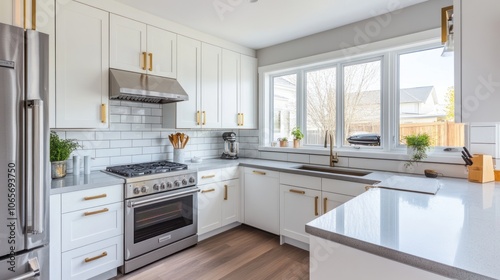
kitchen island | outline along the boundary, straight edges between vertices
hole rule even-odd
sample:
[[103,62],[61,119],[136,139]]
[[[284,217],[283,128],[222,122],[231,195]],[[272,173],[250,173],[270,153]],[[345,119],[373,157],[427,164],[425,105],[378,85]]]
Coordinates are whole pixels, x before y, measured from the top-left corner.
[[408,279],[500,279],[500,273],[500,184],[490,183],[483,184],[471,183],[461,179],[440,178],[441,187],[436,195],[374,188],[316,219],[306,225],[306,230],[311,236],[310,264],[312,280],[329,275],[329,279],[399,279],[403,276]]

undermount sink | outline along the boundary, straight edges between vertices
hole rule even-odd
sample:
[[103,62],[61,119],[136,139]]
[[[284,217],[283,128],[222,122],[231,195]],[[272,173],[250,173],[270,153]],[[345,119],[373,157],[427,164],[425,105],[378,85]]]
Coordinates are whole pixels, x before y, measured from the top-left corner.
[[292,167],[292,168],[301,170],[318,172],[332,174],[345,175],[352,176],[356,176],[360,177],[365,176],[371,173],[371,172],[360,171],[341,168],[333,167],[327,167],[311,165],[299,165],[301,166]]

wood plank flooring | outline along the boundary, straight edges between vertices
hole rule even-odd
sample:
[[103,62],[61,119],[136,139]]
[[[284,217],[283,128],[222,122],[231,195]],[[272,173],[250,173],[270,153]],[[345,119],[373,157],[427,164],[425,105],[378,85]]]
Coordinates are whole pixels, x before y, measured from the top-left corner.
[[295,279],[309,279],[309,253],[303,250],[287,244],[279,245],[279,237],[271,234],[245,225],[242,225],[201,242],[196,246],[165,258],[131,273],[114,278],[118,280],[169,280],[180,279],[184,280],[205,279],[209,280],[216,279],[230,280]]

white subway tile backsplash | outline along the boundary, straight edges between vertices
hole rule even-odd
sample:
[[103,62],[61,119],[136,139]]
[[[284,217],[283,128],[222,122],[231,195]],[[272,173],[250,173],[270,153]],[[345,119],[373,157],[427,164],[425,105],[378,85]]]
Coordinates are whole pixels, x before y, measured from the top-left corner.
[[135,155],[137,156],[132,156],[132,163],[137,163],[148,162],[152,161],[152,159],[151,155]]
[[118,148],[131,147],[132,145],[132,141],[130,140],[111,140],[110,143],[110,147],[114,148]]
[[110,157],[110,165],[119,165],[128,164],[132,162],[132,157],[130,156],[122,156],[118,157]]
[[154,146],[150,147],[143,147],[143,151],[142,149],[143,154],[157,154],[161,153],[161,149],[162,150],[160,146]]
[[[143,138],[146,139],[152,139],[161,138],[161,132],[157,131],[154,131],[150,132],[143,132]],[[168,139],[168,135],[167,137],[164,138],[167,139]]]
[[121,115],[110,115],[109,120],[110,123],[120,123],[121,121]]
[[97,131],[96,134],[96,140],[116,140],[121,139],[121,135],[120,132],[113,132],[101,131]]
[[145,107],[143,103],[135,102],[125,101],[121,101],[120,105],[122,106],[133,107]]
[[158,104],[153,104],[143,103],[143,105],[142,103],[143,107],[150,108],[159,109],[161,108],[160,106],[162,105]]
[[151,124],[131,124],[131,130],[136,131],[151,131]]
[[[134,115],[143,116],[147,115],[151,115],[152,109],[150,108],[137,107],[133,107],[132,109],[131,107],[131,114]],[[156,110],[158,110],[157,108]]]
[[125,115],[121,115],[121,122],[124,123],[143,123],[142,120],[143,116]]
[[66,139],[88,140],[96,140],[96,133],[92,131],[90,132],[81,132],[73,131],[70,131],[66,132]]
[[111,115],[127,115],[131,114],[131,109],[130,107],[116,106],[110,106],[110,110],[109,111]]
[[139,131],[129,131],[127,132],[121,132],[121,139],[142,139],[143,137],[143,132]]
[[102,149],[109,148],[110,143],[108,142],[110,141],[83,141],[83,145],[84,149]]
[[151,146],[151,142],[152,143],[150,139],[144,139],[140,140],[133,140],[132,142],[132,146],[135,147],[140,147]]
[[151,155],[152,161],[167,160],[167,154],[153,154]]
[[283,161],[287,161],[288,158],[286,153],[268,152],[260,152],[260,155],[262,159],[277,160]]
[[154,116],[160,116],[161,118],[162,114],[162,110],[160,109],[151,109],[151,115]]
[[298,154],[288,153],[288,158],[286,159],[290,162],[310,163],[310,159],[308,154]]
[[120,156],[121,154],[121,149],[119,148],[113,148],[111,149],[100,149],[96,150],[96,152],[95,156],[98,157],[105,157]]
[[142,154],[142,148],[138,147],[134,148],[122,148],[121,150],[121,154],[122,156],[129,155],[138,155]]
[[109,129],[113,131],[130,131],[132,129],[132,125],[127,123],[110,123]]
[[142,116],[142,123],[153,124],[161,124],[161,117],[153,116]]

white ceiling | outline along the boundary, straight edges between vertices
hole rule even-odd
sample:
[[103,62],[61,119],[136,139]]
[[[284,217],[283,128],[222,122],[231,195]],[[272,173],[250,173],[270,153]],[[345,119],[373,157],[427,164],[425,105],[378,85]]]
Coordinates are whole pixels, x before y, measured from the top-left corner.
[[235,43],[254,49],[259,49],[334,28],[365,19],[387,12],[395,6],[402,8],[423,2],[428,0],[407,0],[403,1],[391,0],[262,0],[252,3],[248,0],[115,0],[122,3],[169,20]]

